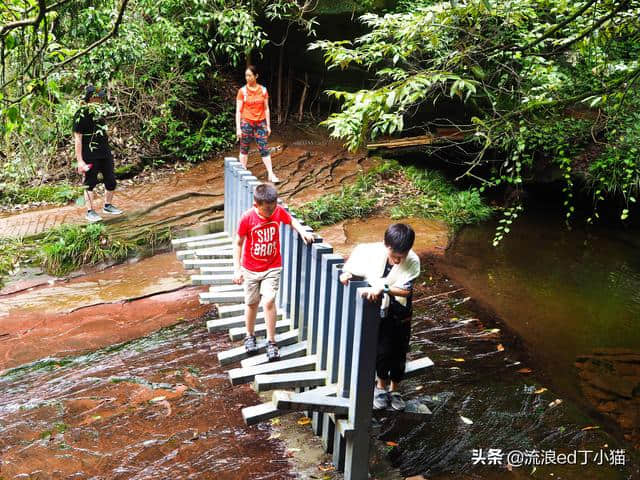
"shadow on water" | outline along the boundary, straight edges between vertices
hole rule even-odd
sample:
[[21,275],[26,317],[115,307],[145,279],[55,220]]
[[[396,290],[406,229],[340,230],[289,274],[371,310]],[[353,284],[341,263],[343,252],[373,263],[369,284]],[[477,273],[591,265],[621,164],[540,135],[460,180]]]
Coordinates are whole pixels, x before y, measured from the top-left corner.
[[269,427],[244,427],[240,411],[243,406],[257,403],[256,395],[247,387],[230,387],[226,373],[216,364],[215,352],[229,345],[222,336],[209,336],[201,319],[164,329],[145,337],[99,350],[85,355],[45,359],[6,371],[0,378],[0,422],[3,434],[0,438],[1,457],[0,478],[103,478],[116,479],[157,478],[272,479],[295,478],[285,457],[283,444],[270,438]]

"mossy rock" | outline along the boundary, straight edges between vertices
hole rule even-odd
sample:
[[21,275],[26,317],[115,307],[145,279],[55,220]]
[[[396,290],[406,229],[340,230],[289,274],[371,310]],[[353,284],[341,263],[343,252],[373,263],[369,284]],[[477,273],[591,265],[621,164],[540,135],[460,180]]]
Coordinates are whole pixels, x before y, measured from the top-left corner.
[[339,0],[335,1],[324,0],[320,0],[318,5],[314,13],[318,15],[330,15],[347,14],[351,15],[353,13],[360,14],[369,11],[380,11],[395,8],[398,2],[395,0],[372,0],[369,2],[364,2],[352,0]]

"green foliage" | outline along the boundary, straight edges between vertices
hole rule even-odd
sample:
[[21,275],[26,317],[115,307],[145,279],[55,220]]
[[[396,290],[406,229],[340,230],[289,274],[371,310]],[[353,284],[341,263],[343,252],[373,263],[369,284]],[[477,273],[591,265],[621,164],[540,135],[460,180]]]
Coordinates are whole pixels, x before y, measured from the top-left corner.
[[63,275],[86,264],[94,264],[108,260],[120,261],[126,258],[133,249],[132,245],[121,240],[113,238],[108,235],[104,224],[97,223],[84,226],[64,226],[50,231],[44,238],[40,246],[42,254],[41,265],[50,273],[58,276]]
[[454,230],[464,225],[477,223],[486,220],[491,217],[493,210],[485,204],[477,190],[458,191],[441,173],[431,170],[425,170],[412,166],[403,169],[404,174],[411,183],[420,193],[416,195],[410,195],[405,199],[399,198],[399,203],[390,209],[391,217],[395,219],[413,216],[417,216],[425,218],[434,218],[443,220]]
[[325,225],[331,225],[347,219],[356,218],[361,218],[371,213],[374,209],[377,203],[377,199],[369,194],[366,188],[364,188],[368,181],[365,175],[361,175],[356,184],[342,188],[341,193],[324,195],[313,201],[305,203],[303,206],[294,209],[295,214],[301,217],[306,224],[315,229]]
[[361,174],[353,185],[343,188],[339,194],[324,195],[313,201],[306,203],[295,211],[305,222],[313,228],[334,224],[350,218],[362,218],[378,209],[387,210],[392,218],[417,217],[440,219],[446,222],[451,228],[456,229],[463,225],[476,223],[490,218],[493,210],[485,204],[477,190],[459,191],[439,172],[420,169],[414,166],[404,167],[395,161],[385,161],[365,174]]
[[[329,91],[330,95],[342,102],[341,110],[325,122],[334,137],[341,138],[353,150],[376,136],[400,133],[408,126],[415,112],[425,112],[452,98],[465,105],[469,120],[457,126],[467,135],[466,147],[473,156],[468,162],[468,172],[486,188],[509,184],[519,189],[526,175],[538,161],[552,162],[561,168],[566,180],[565,185],[567,217],[572,215],[574,160],[593,140],[594,133],[604,134],[608,145],[601,160],[590,169],[594,182],[594,195],[622,193],[629,203],[637,187],[637,164],[631,148],[640,144],[640,136],[632,118],[622,118],[623,129],[615,124],[624,111],[636,111],[629,98],[635,96],[640,73],[638,36],[640,32],[640,2],[532,0],[436,2],[432,0],[401,1],[396,13],[383,15],[367,14],[359,17],[368,32],[354,41],[317,41],[310,47],[323,50],[329,68],[362,68],[376,72],[375,86],[355,92]],[[476,172],[488,165],[492,174],[487,179]],[[574,110],[587,110],[582,119],[574,118]],[[429,131],[431,124],[419,125]]]
[[35,202],[45,202],[59,204],[65,204],[78,198],[82,193],[82,188],[78,186],[63,183],[61,184],[46,184],[34,187],[27,187],[21,188],[14,185],[5,185],[0,192],[0,203],[9,205],[24,204]]

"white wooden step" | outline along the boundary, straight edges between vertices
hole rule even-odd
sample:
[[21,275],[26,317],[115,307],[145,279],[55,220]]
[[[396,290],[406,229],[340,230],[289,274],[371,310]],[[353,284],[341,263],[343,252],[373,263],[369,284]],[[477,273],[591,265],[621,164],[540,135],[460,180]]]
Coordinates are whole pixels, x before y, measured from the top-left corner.
[[[232,341],[243,340],[246,336],[246,329],[244,326],[233,328],[229,330],[229,336]],[[280,321],[276,321],[276,333],[282,333],[286,331],[291,329],[291,322],[288,320],[284,320]],[[267,332],[267,327],[265,322],[255,326],[254,331],[256,337],[265,337]]]
[[283,372],[281,373],[292,372],[296,372],[314,370],[316,365],[316,355],[310,355],[303,357],[283,360],[242,368],[235,368],[228,371],[229,377],[232,385],[239,385],[244,383],[248,383],[253,381],[256,375],[270,373]]
[[231,239],[227,232],[218,232],[215,233],[197,236],[185,237],[174,239],[172,241],[172,245],[175,246],[184,245],[190,242],[202,241],[206,240],[221,239],[228,238],[226,239],[232,240]]
[[232,258],[212,259],[199,259],[190,258],[183,260],[183,264],[186,269],[192,269],[206,267],[222,267],[233,268],[233,262]]
[[[279,348],[280,358],[283,360],[291,358],[297,358],[305,356],[307,353],[307,341],[303,341]],[[251,356],[242,360],[240,363],[242,367],[246,367],[266,363],[269,361],[266,353]]]
[[200,274],[198,275],[191,275],[190,279],[193,285],[235,285],[233,282],[234,274],[211,274],[207,275]]
[[213,239],[197,241],[190,242],[186,244],[187,248],[196,248],[215,247],[228,245],[232,245],[232,241],[231,238],[222,238],[218,239]]
[[306,388],[320,386],[324,386],[327,381],[327,371],[307,371],[305,372],[267,374],[260,374],[255,376],[253,387],[257,392],[261,392],[278,389],[284,389],[291,390],[297,388]]
[[[249,357],[244,346],[240,346],[225,351],[219,352],[217,354],[220,365],[226,365],[237,362]],[[296,329],[275,336],[276,343],[281,347],[294,344],[298,341],[298,330]],[[258,349],[257,354],[262,353],[266,351],[267,341],[265,340],[258,340],[257,345]]]

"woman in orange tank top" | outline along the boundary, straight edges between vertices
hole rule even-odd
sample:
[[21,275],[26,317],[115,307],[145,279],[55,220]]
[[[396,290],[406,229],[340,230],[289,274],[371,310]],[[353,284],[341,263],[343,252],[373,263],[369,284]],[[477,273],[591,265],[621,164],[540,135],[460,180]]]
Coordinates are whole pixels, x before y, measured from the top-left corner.
[[267,138],[271,135],[268,95],[266,88],[257,83],[258,74],[255,66],[249,65],[245,72],[246,85],[238,90],[236,101],[236,133],[240,146],[239,160],[245,169],[247,165],[250,141],[255,140],[268,174],[269,181],[276,183],[281,182],[273,172],[270,151],[267,144]]

